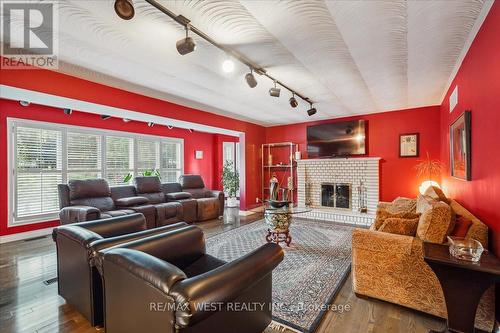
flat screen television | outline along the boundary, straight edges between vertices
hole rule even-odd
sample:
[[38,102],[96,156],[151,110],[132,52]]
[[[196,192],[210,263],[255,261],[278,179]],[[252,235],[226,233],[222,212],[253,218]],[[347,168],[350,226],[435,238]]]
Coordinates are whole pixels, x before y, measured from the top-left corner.
[[366,154],[365,137],[365,130],[366,124],[364,120],[356,120],[354,121],[349,121],[319,124],[307,127],[307,152],[309,158],[346,157],[344,156],[362,155]]

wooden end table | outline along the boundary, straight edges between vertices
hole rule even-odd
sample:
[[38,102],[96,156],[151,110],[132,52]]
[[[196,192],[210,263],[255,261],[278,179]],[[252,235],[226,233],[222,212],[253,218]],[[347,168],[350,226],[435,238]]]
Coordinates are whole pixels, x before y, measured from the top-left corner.
[[447,329],[443,332],[481,332],[474,327],[476,311],[481,297],[488,288],[493,284],[500,281],[500,260],[492,254],[488,252],[483,253],[480,261],[475,263],[459,260],[451,256],[447,245],[443,245],[428,243],[423,243],[424,261],[429,265],[436,275],[442,287],[448,314]]

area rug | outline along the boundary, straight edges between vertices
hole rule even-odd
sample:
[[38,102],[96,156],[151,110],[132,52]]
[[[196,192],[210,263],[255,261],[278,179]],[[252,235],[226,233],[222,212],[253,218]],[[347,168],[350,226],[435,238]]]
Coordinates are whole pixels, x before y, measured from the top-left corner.
[[[352,227],[331,222],[300,219],[295,219],[291,227],[292,242],[289,247],[282,245],[285,251],[285,257],[283,261],[273,272],[273,320],[301,332],[313,332],[319,323],[324,312],[329,310],[324,306],[330,304],[348,275],[351,263],[351,243]],[[256,222],[212,236],[207,238],[207,252],[215,257],[228,261],[234,260],[266,243],[265,238],[267,227],[262,219]]]

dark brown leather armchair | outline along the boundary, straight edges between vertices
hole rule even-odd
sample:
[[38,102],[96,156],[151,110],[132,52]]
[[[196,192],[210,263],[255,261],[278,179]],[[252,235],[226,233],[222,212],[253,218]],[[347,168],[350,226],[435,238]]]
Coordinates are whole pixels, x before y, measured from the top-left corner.
[[202,221],[223,216],[224,208],[224,193],[221,191],[207,189],[201,176],[193,174],[188,174],[179,176],[179,182],[183,191],[191,194],[193,198],[197,199],[197,220]]
[[[107,333],[147,332],[206,333],[212,332],[231,333],[261,333],[271,322],[272,299],[272,271],[282,260],[284,255],[281,246],[274,244],[267,244],[248,254],[232,262],[228,263],[206,254],[203,232],[195,226],[188,226],[162,234],[127,243],[99,252],[97,259],[99,269],[103,277],[105,300],[105,328]],[[247,306],[259,304],[253,311],[231,311],[237,306]]]
[[58,287],[58,292],[67,302],[78,310],[94,326],[103,324],[103,306],[101,277],[95,267],[92,255],[95,251],[129,241],[163,233],[187,225],[186,223],[180,223],[160,228],[146,230],[146,220],[142,214],[136,213],[128,215],[79,223],[58,227],[53,230],[53,239],[56,243],[57,255]]
[[85,180],[71,180],[66,184],[59,184],[58,189],[60,209],[59,215],[61,224],[67,224],[88,221],[132,214],[137,212],[141,213],[146,217],[149,228],[154,227],[155,223],[154,219],[155,213],[155,207],[149,204],[147,199],[143,197],[138,197],[132,194],[130,198],[121,197],[120,207],[115,203],[111,195],[111,190],[109,185],[105,179],[87,179]]
[[166,199],[161,187],[161,182],[159,178],[155,176],[147,176],[143,177],[135,177],[134,179],[136,192],[138,196],[146,197],[155,208],[156,212],[156,226],[161,226],[175,223],[183,219],[183,208],[181,204],[177,202],[166,202]]

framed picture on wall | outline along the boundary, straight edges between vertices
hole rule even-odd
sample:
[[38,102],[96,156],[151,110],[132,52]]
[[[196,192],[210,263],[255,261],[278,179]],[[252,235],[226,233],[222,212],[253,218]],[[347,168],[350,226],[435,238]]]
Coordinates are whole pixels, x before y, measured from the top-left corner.
[[467,110],[450,125],[450,164],[451,176],[461,179],[469,181],[471,180],[471,112]]
[[399,157],[418,157],[419,155],[419,133],[410,133],[406,134],[401,134],[400,136],[399,145]]

